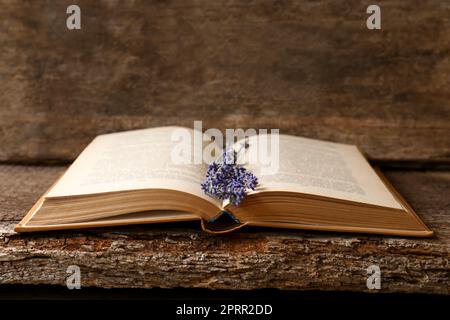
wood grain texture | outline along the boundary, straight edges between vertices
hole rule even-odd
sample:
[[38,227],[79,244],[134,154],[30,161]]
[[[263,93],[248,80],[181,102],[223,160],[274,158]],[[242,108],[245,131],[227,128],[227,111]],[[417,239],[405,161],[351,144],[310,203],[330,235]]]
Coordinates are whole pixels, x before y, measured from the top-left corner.
[[279,128],[285,133],[358,144],[374,160],[395,160],[450,161],[450,3],[444,0],[387,0],[382,2],[382,31],[370,31],[365,28],[366,7],[374,1],[336,1],[328,0],[310,1],[240,0],[222,1],[193,0],[183,1],[76,1],[82,11],[82,30],[69,32],[65,27],[66,8],[73,1],[36,1],[0,0],[0,98],[0,161],[36,162],[46,160],[72,160],[95,135],[107,132],[173,124],[191,126],[194,120],[203,120],[206,128]]
[[196,224],[168,224],[22,235],[12,232],[15,223],[63,170],[63,167],[0,166],[0,284],[42,284],[65,285],[66,270],[69,265],[79,265],[82,272],[82,286],[89,287],[152,288],[156,287],[171,288],[183,287],[187,288],[234,289],[274,288],[300,290],[369,291],[366,286],[366,268],[373,264],[379,265],[382,273],[382,292],[404,292],[450,294],[450,197],[450,172],[386,172],[387,176],[417,211],[426,224],[435,231],[436,236],[432,239],[421,239],[281,230],[254,228],[226,235],[213,235],[202,233]]

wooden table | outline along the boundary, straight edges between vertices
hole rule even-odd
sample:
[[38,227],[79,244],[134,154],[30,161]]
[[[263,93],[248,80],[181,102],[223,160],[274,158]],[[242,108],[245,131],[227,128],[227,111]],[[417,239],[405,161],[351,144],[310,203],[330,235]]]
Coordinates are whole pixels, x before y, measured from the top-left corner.
[[243,289],[273,288],[297,290],[335,290],[366,291],[367,267],[374,264],[380,267],[382,274],[382,292],[435,293],[450,295],[450,172],[434,171],[386,171],[387,176],[413,206],[425,222],[435,233],[434,239],[422,239],[344,234],[321,233],[253,228],[223,236],[204,234],[196,224],[178,224],[156,225],[19,235],[12,231],[13,225],[20,220],[24,213],[66,167],[58,166],[31,166],[1,165],[0,173],[0,282],[4,284],[42,284],[65,285],[66,270],[69,265],[78,265],[82,269],[82,285],[109,288],[178,288]]

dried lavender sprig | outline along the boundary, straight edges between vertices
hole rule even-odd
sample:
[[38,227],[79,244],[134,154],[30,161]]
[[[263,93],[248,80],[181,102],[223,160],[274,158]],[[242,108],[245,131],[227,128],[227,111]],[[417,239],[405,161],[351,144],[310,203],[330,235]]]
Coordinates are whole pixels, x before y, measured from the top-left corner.
[[228,200],[235,206],[239,205],[246,196],[248,190],[254,190],[258,184],[258,179],[249,171],[236,163],[237,155],[233,149],[223,150],[222,158],[210,164],[206,174],[205,180],[201,185],[202,190],[207,194],[221,200]]

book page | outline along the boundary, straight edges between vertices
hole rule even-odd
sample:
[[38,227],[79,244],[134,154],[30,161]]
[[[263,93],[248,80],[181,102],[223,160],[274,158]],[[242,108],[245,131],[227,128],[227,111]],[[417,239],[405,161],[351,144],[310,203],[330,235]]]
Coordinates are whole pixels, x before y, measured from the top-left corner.
[[172,152],[175,145],[180,145],[181,141],[172,141],[172,134],[175,129],[189,130],[191,137],[190,141],[186,141],[188,149],[192,147],[194,130],[174,127],[162,127],[109,134],[97,136],[80,155],[68,170],[46,196],[47,198],[56,197],[82,195],[129,190],[146,189],[167,189],[185,192],[195,195],[215,204],[219,207],[222,203],[204,195],[200,187],[207,169],[205,164],[176,164],[172,159]]
[[[277,173],[266,175],[262,173],[260,164],[247,165],[258,177],[260,184],[258,190],[277,191],[286,191],[297,192],[334,198],[400,209],[403,208],[384,184],[356,146],[329,142],[285,135],[279,135],[279,168]],[[258,135],[248,138],[249,149],[257,145]]]

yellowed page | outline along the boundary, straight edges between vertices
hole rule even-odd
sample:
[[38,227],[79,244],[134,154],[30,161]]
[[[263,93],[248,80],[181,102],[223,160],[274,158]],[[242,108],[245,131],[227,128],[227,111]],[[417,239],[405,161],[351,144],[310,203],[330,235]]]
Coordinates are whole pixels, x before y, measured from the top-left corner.
[[[260,185],[257,192],[266,190],[271,191],[292,191],[364,203],[387,207],[402,209],[402,207],[392,195],[356,146],[329,142],[285,135],[280,135],[279,154],[279,169],[277,173],[270,175],[263,175],[259,164],[247,165],[259,177]],[[247,139],[251,149],[257,145],[258,136]]]
[[154,128],[122,132],[97,136],[80,155],[60,180],[46,196],[47,198],[101,193],[119,191],[154,188],[175,190],[189,193],[213,203],[220,207],[222,203],[204,195],[200,185],[206,171],[206,164],[175,164],[171,156],[174,146],[180,142],[172,141],[172,134],[175,129],[186,129],[191,133],[191,143],[193,143],[192,135],[193,130],[175,127]]

